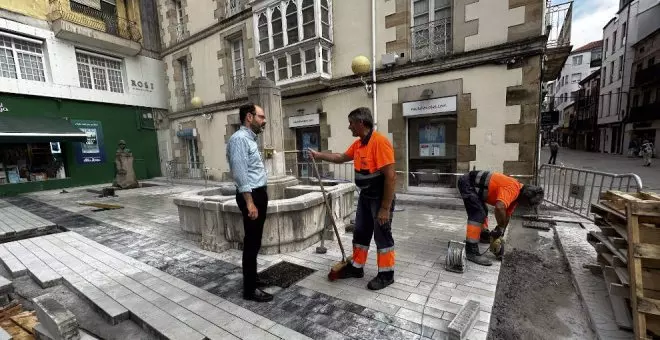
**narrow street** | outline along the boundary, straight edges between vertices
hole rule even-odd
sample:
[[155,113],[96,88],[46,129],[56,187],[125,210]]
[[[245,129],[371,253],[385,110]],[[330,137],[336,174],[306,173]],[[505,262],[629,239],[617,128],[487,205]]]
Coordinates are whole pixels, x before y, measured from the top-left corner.
[[[567,167],[571,167],[618,174],[633,173],[641,177],[644,190],[656,192],[660,192],[660,160],[655,158],[651,167],[646,167],[642,166],[643,162],[641,158],[629,158],[624,155],[618,155],[590,152],[561,148],[557,157],[557,165],[562,165]],[[543,147],[541,153],[541,163],[546,164],[550,156],[550,151],[548,147]]]

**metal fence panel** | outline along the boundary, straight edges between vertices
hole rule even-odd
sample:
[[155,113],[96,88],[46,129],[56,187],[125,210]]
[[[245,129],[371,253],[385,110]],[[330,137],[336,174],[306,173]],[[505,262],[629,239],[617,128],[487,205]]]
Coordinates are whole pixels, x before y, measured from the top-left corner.
[[184,162],[168,161],[166,164],[167,174],[166,174],[169,181],[173,183],[176,179],[205,180],[205,185],[208,178],[208,169],[205,167],[203,162]]
[[539,185],[545,189],[545,201],[551,204],[562,208],[588,219],[592,219],[590,211],[590,207],[592,203],[598,202],[600,193],[609,190],[616,190],[626,192],[636,192],[642,190],[642,182],[639,176],[631,173],[627,174],[616,174],[547,164],[543,164],[539,172]]

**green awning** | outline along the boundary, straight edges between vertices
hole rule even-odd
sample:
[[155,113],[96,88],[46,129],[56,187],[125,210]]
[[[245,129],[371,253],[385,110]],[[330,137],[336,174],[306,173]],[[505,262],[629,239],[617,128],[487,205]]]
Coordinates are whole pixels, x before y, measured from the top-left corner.
[[0,115],[0,143],[25,143],[48,142],[63,142],[67,141],[74,142],[85,142],[87,138],[86,134],[73,126],[70,122],[62,118],[35,116],[11,115]]

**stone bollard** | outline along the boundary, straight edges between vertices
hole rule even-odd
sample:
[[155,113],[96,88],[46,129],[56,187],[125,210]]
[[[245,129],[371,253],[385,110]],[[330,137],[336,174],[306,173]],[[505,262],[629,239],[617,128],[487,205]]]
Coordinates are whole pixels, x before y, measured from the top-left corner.
[[74,315],[57,301],[52,298],[48,293],[33,299],[35,306],[37,316],[40,323],[34,329],[37,340],[46,339],[80,340],[79,325]]

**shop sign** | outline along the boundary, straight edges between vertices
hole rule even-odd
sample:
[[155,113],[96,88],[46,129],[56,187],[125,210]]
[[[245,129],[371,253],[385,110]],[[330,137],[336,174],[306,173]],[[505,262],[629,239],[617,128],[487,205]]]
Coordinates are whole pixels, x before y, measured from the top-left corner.
[[84,132],[87,136],[87,141],[79,143],[75,146],[76,159],[78,164],[97,164],[105,162],[105,155],[103,145],[103,135],[102,126],[100,121],[86,120],[71,120],[72,125]]
[[8,108],[4,107],[4,106],[2,102],[0,102],[0,113],[4,112],[8,112],[9,110]]
[[142,91],[153,92],[154,88],[154,84],[153,82],[141,81],[132,79],[131,81],[131,85],[132,89]]
[[310,126],[319,125],[320,123],[320,115],[318,114],[310,114],[306,115],[296,116],[289,117],[289,126],[290,128]]
[[403,103],[403,116],[413,116],[443,113],[449,113],[457,111],[457,96],[450,96],[448,97],[436,98],[432,99],[412,102],[407,102]]

